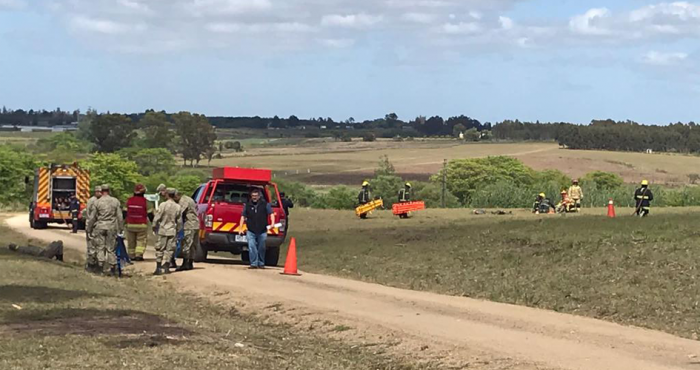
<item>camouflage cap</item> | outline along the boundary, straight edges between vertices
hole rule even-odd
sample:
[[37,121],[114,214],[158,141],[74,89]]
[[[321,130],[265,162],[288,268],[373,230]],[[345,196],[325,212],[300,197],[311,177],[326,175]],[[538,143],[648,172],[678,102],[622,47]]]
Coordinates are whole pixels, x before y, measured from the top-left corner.
[[166,190],[166,186],[165,184],[162,184],[158,185],[158,186],[156,190],[158,192],[162,192],[160,191]]
[[109,184],[105,184],[101,185],[101,190],[104,191],[109,191],[110,189],[110,188]]
[[102,187],[100,186],[95,186],[94,191],[96,192],[100,192],[102,191]]
[[177,189],[173,188],[167,188],[166,191],[169,195],[173,195],[173,196],[177,194]]

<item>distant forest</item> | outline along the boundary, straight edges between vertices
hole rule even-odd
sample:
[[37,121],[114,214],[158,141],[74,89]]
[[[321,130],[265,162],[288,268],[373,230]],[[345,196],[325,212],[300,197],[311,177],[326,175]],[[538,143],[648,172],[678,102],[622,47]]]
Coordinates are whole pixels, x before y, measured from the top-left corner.
[[[352,117],[342,121],[336,121],[331,118],[321,118],[301,119],[293,115],[287,118],[273,117],[206,117],[212,125],[220,129],[324,129],[333,131],[335,136],[340,131],[350,132],[354,130],[377,133],[377,137],[457,137],[464,133],[465,140],[475,141],[484,140],[513,141],[553,141],[572,149],[627,151],[639,152],[650,150],[661,152],[700,153],[700,127],[693,122],[685,124],[679,123],[662,126],[644,125],[631,121],[593,120],[588,126],[563,122],[553,123],[525,122],[509,120],[493,124],[488,122],[484,123],[464,115],[446,118],[438,116],[428,117],[421,116],[409,121],[402,120],[393,112],[382,117],[373,120],[357,121]],[[79,121],[81,116],[79,111],[67,112],[58,108],[54,111],[36,110],[13,110],[3,107],[0,116],[0,125],[37,126],[51,126],[67,124]],[[126,114],[134,123],[138,123],[152,109],[142,113]]]

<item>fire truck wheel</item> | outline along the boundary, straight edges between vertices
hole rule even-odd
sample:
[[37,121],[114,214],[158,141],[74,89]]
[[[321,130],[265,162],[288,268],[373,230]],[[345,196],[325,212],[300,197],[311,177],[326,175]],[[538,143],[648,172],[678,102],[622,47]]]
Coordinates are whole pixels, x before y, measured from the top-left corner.
[[270,248],[266,250],[265,262],[266,266],[271,266],[273,267],[278,265],[280,252],[279,246],[278,248]]
[[206,262],[207,260],[208,251],[206,247],[207,246],[200,243],[195,243],[194,253],[194,257],[193,257],[195,262]]
[[46,222],[39,221],[35,221],[34,224],[34,228],[37,229],[46,229],[48,225],[47,224]]

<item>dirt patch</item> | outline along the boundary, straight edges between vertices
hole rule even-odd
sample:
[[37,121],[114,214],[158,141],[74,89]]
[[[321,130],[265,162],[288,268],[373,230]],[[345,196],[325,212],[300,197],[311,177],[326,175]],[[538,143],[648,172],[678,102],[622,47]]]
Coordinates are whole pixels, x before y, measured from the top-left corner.
[[3,319],[6,323],[0,325],[0,334],[12,334],[54,336],[74,335],[89,336],[112,335],[137,335],[148,334],[154,336],[182,336],[189,335],[190,331],[167,321],[158,316],[142,312],[126,310],[91,310],[69,309],[60,311],[53,311],[49,314],[33,311],[7,315]]

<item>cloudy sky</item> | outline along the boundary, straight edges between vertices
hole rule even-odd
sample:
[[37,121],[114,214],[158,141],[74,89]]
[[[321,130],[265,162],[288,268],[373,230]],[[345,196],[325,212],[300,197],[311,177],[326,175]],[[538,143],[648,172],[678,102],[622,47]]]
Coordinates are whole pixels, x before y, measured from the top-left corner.
[[663,2],[640,0],[173,0],[0,0],[0,105],[16,108],[55,108],[131,112],[152,108],[173,111],[186,110],[213,115],[266,115],[367,119],[394,112],[406,120],[419,115],[469,115],[486,122],[508,119],[587,122],[595,118],[631,119],[646,123],[700,120],[700,2]]

